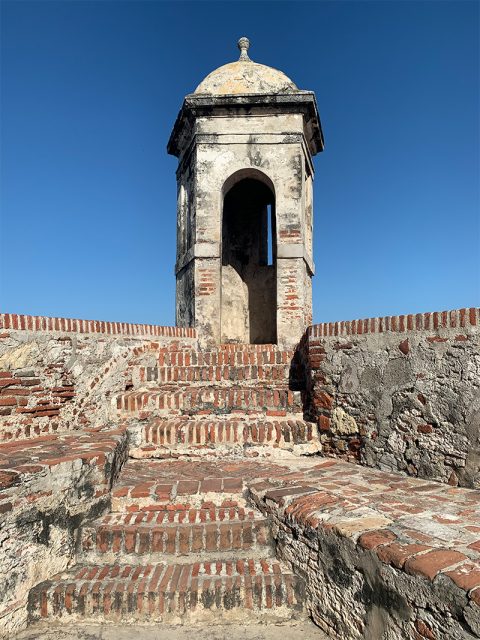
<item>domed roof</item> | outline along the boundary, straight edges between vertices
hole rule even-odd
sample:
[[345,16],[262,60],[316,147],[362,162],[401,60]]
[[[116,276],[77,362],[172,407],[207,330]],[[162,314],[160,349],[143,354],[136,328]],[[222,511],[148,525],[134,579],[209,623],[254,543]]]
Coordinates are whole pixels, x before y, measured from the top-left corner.
[[297,86],[282,72],[271,67],[253,62],[248,56],[249,40],[241,37],[237,44],[241,52],[240,59],[235,62],[226,64],[213,71],[199,84],[194,93],[199,94],[225,95],[246,94],[264,94],[287,93],[298,91]]

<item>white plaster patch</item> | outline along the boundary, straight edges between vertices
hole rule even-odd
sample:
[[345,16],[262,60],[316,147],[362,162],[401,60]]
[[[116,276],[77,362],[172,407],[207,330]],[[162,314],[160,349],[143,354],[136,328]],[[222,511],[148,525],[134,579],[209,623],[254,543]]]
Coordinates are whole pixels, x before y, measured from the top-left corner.
[[4,354],[0,355],[0,369],[10,370],[21,369],[33,365],[35,361],[35,357],[38,352],[38,345],[34,342],[27,342],[29,343],[22,344],[15,348],[7,351]]

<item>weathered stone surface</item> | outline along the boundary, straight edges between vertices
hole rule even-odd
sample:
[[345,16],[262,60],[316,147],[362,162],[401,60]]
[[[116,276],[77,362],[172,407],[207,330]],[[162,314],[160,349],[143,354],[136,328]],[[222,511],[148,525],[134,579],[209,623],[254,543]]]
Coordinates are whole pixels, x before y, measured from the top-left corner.
[[346,413],[341,407],[336,407],[332,413],[332,420],[331,429],[334,433],[342,435],[346,435],[356,433],[358,432],[358,428],[355,419],[351,416]]
[[311,327],[304,345],[304,358],[310,370],[310,398],[311,412],[321,426],[323,451],[378,468],[441,481],[456,486],[480,487],[480,317],[478,309],[473,309],[395,318],[381,318]]
[[129,626],[108,624],[100,625],[76,624],[65,629],[65,625],[43,625],[15,636],[15,640],[191,640],[192,635],[201,640],[207,639],[212,640],[278,640],[282,637],[286,637],[290,640],[328,640],[321,630],[309,621],[290,621],[286,623],[273,623],[268,625],[216,624],[203,625],[199,624],[179,626],[162,625],[161,628],[136,625]]
[[311,278],[314,269],[312,256],[313,212],[313,173],[312,156],[324,148],[314,93],[301,91],[281,72],[253,62],[246,56],[236,62],[225,65],[211,73],[185,101],[174,127],[167,150],[179,158],[177,222],[177,325],[199,327],[202,344],[225,342],[254,343],[276,343],[290,347],[295,345],[311,321]]
[[[470,535],[477,536],[480,531],[469,518],[479,518],[477,491],[457,489],[445,498],[446,488],[439,483],[425,485],[424,481],[360,467],[339,461],[323,460],[306,469],[307,462],[298,464],[291,479],[273,471],[267,484],[264,480],[247,482],[252,500],[273,522],[272,529],[277,542],[277,552],[305,579],[307,602],[315,622],[333,637],[348,640],[371,638],[405,639],[414,637],[425,638],[465,640],[479,637],[476,591],[480,589],[480,568],[478,555],[469,542]],[[431,523],[448,521],[455,525],[439,530],[432,526],[432,535],[425,534],[424,523],[427,519]],[[410,517],[412,513],[430,514],[420,522]],[[281,501],[270,499],[271,494],[282,495]],[[299,491],[301,482],[306,492]]]
[[[0,536],[6,532],[6,568],[8,601],[1,620],[10,631],[25,624],[25,599],[29,591],[30,617],[71,620],[180,621],[204,619],[213,621],[265,617],[276,621],[300,614],[305,582],[307,608],[320,627],[347,640],[364,637],[408,638],[412,633],[462,639],[478,637],[480,589],[478,492],[325,459],[297,457],[319,451],[316,424],[304,419],[303,411],[317,411],[320,434],[333,435],[351,453],[365,435],[363,415],[337,400],[360,393],[364,384],[368,402],[380,380],[393,394],[409,392],[410,376],[417,374],[415,361],[401,362],[415,355],[418,336],[410,333],[408,355],[400,356],[396,339],[390,360],[377,360],[377,354],[350,335],[347,340],[304,342],[297,354],[271,345],[227,345],[202,352],[192,339],[153,340],[76,336],[77,351],[87,358],[107,357],[95,368],[73,358],[72,333],[26,332],[15,330],[8,334],[13,346],[47,340],[42,360],[27,361],[21,370],[5,371],[0,380],[3,391],[26,390],[29,407],[34,408],[51,370],[72,376],[54,389],[74,388],[57,411],[58,433],[21,442],[13,434],[0,451]],[[403,456],[409,447],[398,428],[386,436],[392,451]],[[423,413],[416,424],[416,437],[430,437],[438,427]],[[415,390],[415,407],[429,407],[429,395],[425,387]],[[339,377],[329,363],[336,356],[352,361]],[[280,558],[288,562],[295,574],[270,556],[273,535]],[[96,421],[112,423],[129,420],[120,430],[96,427]],[[301,377],[310,354],[316,366],[305,382]],[[81,406],[85,422],[67,422]],[[132,460],[118,473],[127,453],[127,433]],[[428,341],[427,349],[450,344],[447,336],[444,342]],[[121,346],[118,364],[111,364],[112,353]],[[92,404],[84,398],[99,386]],[[342,393],[335,386],[344,372]],[[65,362],[79,369],[73,376]],[[251,507],[260,507],[263,517]]]
[[[127,457],[127,438],[125,429],[93,430],[86,433],[57,435],[0,445],[0,634],[23,627],[26,621],[26,603],[29,590],[40,581],[67,567],[74,557],[79,529],[84,520],[96,516],[107,508],[110,502],[110,489]],[[15,482],[5,482],[5,470],[15,476]]]
[[[58,329],[36,331],[16,328],[2,333],[0,339],[0,399],[0,442],[11,440],[34,437],[87,426],[103,426],[108,423],[109,406],[104,399],[115,392],[123,391],[129,382],[129,365],[144,353],[148,359],[148,351],[177,350],[197,344],[195,338],[181,335],[183,330],[177,330],[180,337],[174,337],[174,328],[156,328],[171,330],[172,337],[159,335],[155,340],[143,335],[140,327],[137,335],[130,335],[136,325],[122,325],[124,329],[115,327],[115,333],[105,326],[104,332],[89,332],[82,330],[60,330],[60,324],[74,321],[48,318],[57,323]],[[0,324],[9,324],[10,320],[4,316],[0,320]],[[28,317],[32,325],[36,318]],[[118,323],[102,323],[107,326]],[[26,317],[14,316],[17,320]]]

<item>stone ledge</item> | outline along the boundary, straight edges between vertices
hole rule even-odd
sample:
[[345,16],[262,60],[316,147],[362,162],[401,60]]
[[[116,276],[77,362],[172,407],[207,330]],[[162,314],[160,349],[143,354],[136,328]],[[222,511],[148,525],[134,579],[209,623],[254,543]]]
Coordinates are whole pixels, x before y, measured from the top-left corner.
[[[370,637],[480,638],[480,492],[466,489],[448,488],[441,484],[363,468],[339,461],[325,460],[304,474],[302,481],[285,482],[280,477],[249,483],[250,496],[263,513],[271,517],[279,554],[307,582],[307,597],[314,621],[324,630],[334,632],[346,640]],[[427,630],[423,636],[418,629]]]
[[108,429],[94,429],[40,437],[34,439],[0,444],[0,520],[1,542],[0,565],[0,592],[3,596],[0,608],[0,638],[4,631],[24,626],[26,620],[26,602],[30,588],[54,573],[65,569],[74,557],[79,527],[84,519],[96,517],[110,505],[110,489],[127,457],[127,442],[126,427]]
[[[84,465],[95,466],[103,470],[109,459],[126,438],[126,426],[118,428],[108,429],[93,428],[75,432],[48,435],[26,440],[20,440],[0,444],[0,513],[5,513],[20,504],[20,496],[25,496],[30,504],[34,500],[33,488],[36,482],[62,471],[61,466],[66,465],[77,471]],[[5,499],[12,495],[11,489],[14,489],[15,501],[11,508],[5,507]],[[105,483],[109,484],[110,480],[106,475]],[[53,484],[51,476],[48,481]]]
[[303,585],[301,580],[283,568],[276,560],[267,557],[260,559],[244,559],[176,564],[156,563],[139,565],[133,572],[130,564],[79,566],[66,574],[62,572],[32,589],[29,596],[29,615],[32,622],[48,618],[61,618],[63,622],[83,620],[134,621],[181,623],[192,619],[212,622],[245,620],[249,613],[261,612],[263,620],[302,618]]

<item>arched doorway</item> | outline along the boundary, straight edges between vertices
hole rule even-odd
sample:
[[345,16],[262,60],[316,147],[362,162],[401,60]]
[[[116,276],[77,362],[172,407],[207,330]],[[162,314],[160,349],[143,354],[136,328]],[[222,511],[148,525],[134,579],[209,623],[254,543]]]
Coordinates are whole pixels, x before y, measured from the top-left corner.
[[222,253],[221,336],[222,342],[256,343],[277,343],[276,321],[276,237],[275,200],[273,186],[267,177],[259,172],[250,172],[246,175],[239,172],[228,181],[224,190],[222,224]]

